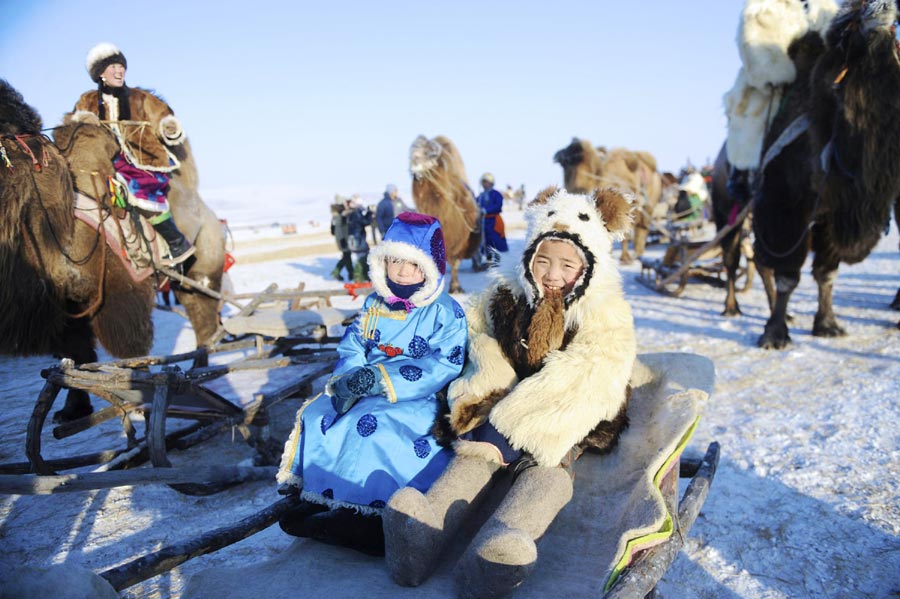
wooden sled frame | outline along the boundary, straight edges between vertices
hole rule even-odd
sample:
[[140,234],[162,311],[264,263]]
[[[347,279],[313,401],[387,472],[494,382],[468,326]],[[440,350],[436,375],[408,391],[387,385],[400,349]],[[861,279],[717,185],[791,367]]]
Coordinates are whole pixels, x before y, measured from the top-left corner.
[[[665,542],[639,553],[613,587],[603,595],[604,599],[636,599],[655,597],[655,588],[684,546],[686,537],[700,512],[710,491],[719,464],[720,448],[718,442],[711,442],[702,460],[681,457],[678,468],[673,468],[663,480],[663,492],[667,505],[675,523],[675,533]],[[170,545],[121,565],[99,573],[117,592],[164,573],[194,558],[211,553],[247,538],[273,525],[297,504],[298,499],[293,496],[283,498],[260,511],[233,524],[214,530],[192,539]],[[87,485],[71,485],[67,488],[53,487],[57,482],[47,483],[45,492],[75,491],[99,487]],[[142,480],[139,475],[122,481],[121,485],[164,482],[145,474]],[[679,478],[690,479],[680,500],[678,494]],[[269,469],[258,469],[269,475]],[[195,473],[186,477],[209,473]],[[168,480],[178,480],[176,475]],[[230,469],[225,474],[234,474]]]
[[[97,464],[108,470],[131,467],[148,460],[156,467],[171,467],[167,454],[171,449],[186,449],[230,428],[239,432],[248,444],[255,448],[262,463],[271,465],[280,455],[282,445],[268,436],[267,409],[291,397],[311,395],[313,380],[331,371],[337,358],[336,347],[339,337],[328,337],[325,326],[319,326],[309,334],[270,338],[256,333],[226,340],[225,328],[221,325],[208,345],[186,353],[74,365],[71,360],[63,360],[59,365],[40,371],[46,381],[33,408],[26,434],[26,463],[0,465],[0,473],[11,474],[30,472],[48,476],[62,470]],[[42,432],[54,401],[62,389],[80,389],[106,401],[109,405],[83,418],[53,427],[53,437],[64,439],[115,418],[120,420],[127,439],[125,448],[46,461],[42,455]],[[273,390],[254,394],[252,402],[244,409],[205,387],[204,383],[233,372],[251,370],[270,370],[300,364],[310,366],[300,378]],[[263,305],[286,301],[295,306],[312,301],[313,305],[330,305],[330,297],[347,294],[348,290],[304,291],[302,285],[298,290],[280,291],[274,283],[242,307],[238,315],[249,316]],[[178,364],[240,351],[237,358],[225,364],[183,369]],[[223,487],[190,483],[176,484],[171,487],[188,494],[209,494]],[[166,421],[170,418],[193,420],[194,424],[167,434]],[[146,435],[142,438],[138,436],[130,416],[139,412],[145,415]]]
[[[696,221],[668,223],[668,237],[673,240],[668,246],[662,259],[651,259],[641,258],[641,272],[637,280],[657,292],[677,298],[682,294],[692,277],[722,287],[725,283],[726,270],[722,259],[721,240],[732,230],[733,226],[723,228],[709,241],[699,241],[694,238],[707,221]],[[749,219],[739,219],[735,222],[742,223],[740,246],[741,251],[740,264],[736,273],[737,291],[742,292],[750,288],[755,272],[752,243],[750,239]]]

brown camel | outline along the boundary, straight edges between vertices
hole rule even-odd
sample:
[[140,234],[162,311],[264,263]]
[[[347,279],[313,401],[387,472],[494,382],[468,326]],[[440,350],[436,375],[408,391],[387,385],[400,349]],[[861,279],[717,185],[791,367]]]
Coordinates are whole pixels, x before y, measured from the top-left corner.
[[[813,252],[812,274],[818,285],[818,304],[812,335],[829,337],[847,334],[835,317],[832,301],[839,263],[855,263],[864,259],[878,243],[900,191],[900,166],[895,159],[900,153],[900,57],[893,30],[899,12],[893,0],[849,0],[844,3],[823,38],[814,31],[792,42],[788,52],[796,67],[797,77],[766,134],[759,182],[752,208],[756,264],[774,273],[776,295],[771,315],[758,342],[759,347],[781,349],[791,344],[786,318],[789,299],[800,278],[800,272],[809,252]],[[796,130],[805,120],[809,127],[800,135],[787,138],[782,133]]]
[[[0,193],[3,199],[0,247],[0,288],[0,353],[19,355],[50,353],[81,363],[96,361],[95,341],[99,341],[110,354],[121,358],[148,354],[153,338],[152,311],[154,304],[153,277],[135,282],[115,254],[103,243],[102,234],[73,216],[74,189],[103,201],[107,177],[113,175],[112,159],[120,148],[111,130],[82,113],[78,119],[69,119],[54,132],[61,150],[40,134],[40,117],[6,81],[0,81],[0,104],[4,149],[12,167],[4,169]],[[182,178],[175,177],[169,197],[171,208],[182,229],[194,239],[198,255],[187,274],[216,290],[220,284],[224,260],[224,240],[220,224],[196,193],[196,172],[189,151],[181,159]],[[199,345],[209,340],[219,321],[217,300],[181,289],[176,292],[191,320]],[[87,393],[70,389],[64,409],[56,415],[56,420],[71,420],[92,412]],[[10,135],[24,136],[21,142]]]
[[458,280],[458,268],[461,260],[473,257],[479,250],[481,241],[480,212],[468,185],[463,162],[458,151],[452,141],[440,135],[430,140],[420,134],[414,141],[410,150],[410,171],[412,175],[412,193],[415,206],[418,212],[436,217],[441,223],[445,238],[447,261],[451,268],[450,293],[463,293]]
[[[0,80],[0,131],[5,155],[10,163],[0,167],[0,333],[0,353],[15,355],[52,354],[81,363],[96,361],[95,340],[99,340],[111,354],[122,357],[144,355],[149,351],[153,337],[151,314],[154,303],[152,280],[135,284],[121,262],[103,242],[102,235],[73,216],[74,194],[68,163],[61,153],[40,131],[41,118],[6,81]],[[64,410],[57,414],[57,419],[68,420],[87,415],[92,409],[86,392],[70,389]],[[97,143],[109,143],[111,149],[118,146],[108,134]]]
[[[588,193],[601,187],[614,186],[631,192],[637,200],[634,213],[634,230],[629,236],[633,241],[635,258],[643,255],[654,211],[662,194],[662,178],[658,172],[655,158],[648,152],[615,148],[608,150],[602,147],[594,148],[589,141],[574,137],[569,146],[555,153],[554,160],[562,166],[564,174],[564,186],[572,193]],[[621,263],[628,263],[632,261],[627,238],[622,243]]]

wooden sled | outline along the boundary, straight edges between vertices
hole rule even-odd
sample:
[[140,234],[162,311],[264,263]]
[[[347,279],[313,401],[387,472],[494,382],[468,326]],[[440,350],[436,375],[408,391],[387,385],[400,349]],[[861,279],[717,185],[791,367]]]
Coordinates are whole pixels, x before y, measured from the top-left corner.
[[[698,279],[717,286],[725,286],[727,274],[722,258],[721,239],[731,231],[731,227],[722,228],[712,239],[704,240],[698,239],[707,221],[694,221],[669,223],[667,227],[671,241],[661,259],[641,258],[641,272],[638,279],[641,283],[658,292],[675,297],[680,296],[691,279]],[[753,248],[748,226],[743,226],[740,243],[741,253],[740,263],[736,273],[737,291],[742,292],[750,288],[755,271],[753,259]],[[744,219],[743,223],[749,223],[749,219]]]
[[[335,349],[346,324],[356,311],[330,308],[330,296],[347,294],[344,290],[306,291],[302,289],[280,292],[274,284],[252,297],[235,316],[225,320],[208,345],[182,354],[154,356],[76,365],[66,360],[40,373],[47,380],[36,402],[27,428],[26,447],[27,463],[0,465],[0,474],[34,473],[48,475],[73,468],[102,464],[101,470],[129,468],[148,460],[156,467],[171,467],[167,451],[187,448],[230,428],[257,450],[257,463],[273,465],[281,453],[282,442],[269,437],[268,409],[291,397],[309,397],[313,380],[331,371],[338,356]],[[110,404],[79,420],[48,427],[46,419],[62,389],[82,389]],[[89,442],[118,448],[72,455],[64,439],[85,436]],[[184,493],[203,494],[220,490],[223,486],[186,483],[171,485]],[[52,444],[56,459],[45,458],[44,446]],[[134,422],[143,419],[146,433],[141,436]],[[210,366],[191,366],[198,361]]]
[[[632,379],[634,393],[629,408],[631,424],[614,453],[604,456],[585,454],[575,464],[575,495],[538,544],[539,558],[533,573],[511,596],[521,598],[642,598],[650,595],[678,554],[711,488],[719,458],[719,444],[711,442],[702,458],[681,456],[697,425],[701,404],[713,390],[714,370],[710,360],[693,354],[662,353],[640,355]],[[186,599],[255,598],[262,596],[318,597],[325,596],[382,599],[398,597],[455,598],[452,567],[495,505],[501,500],[507,484],[503,477],[496,482],[487,506],[468,522],[444,557],[436,574],[418,588],[401,588],[392,582],[382,559],[300,538],[276,558],[231,569],[207,569],[189,579],[182,596]],[[277,522],[297,499],[283,498],[256,514],[237,523],[164,548],[99,574],[117,591],[163,573],[196,556],[203,555],[246,538]],[[691,479],[679,500],[679,478]],[[354,576],[335,576],[335,563]]]

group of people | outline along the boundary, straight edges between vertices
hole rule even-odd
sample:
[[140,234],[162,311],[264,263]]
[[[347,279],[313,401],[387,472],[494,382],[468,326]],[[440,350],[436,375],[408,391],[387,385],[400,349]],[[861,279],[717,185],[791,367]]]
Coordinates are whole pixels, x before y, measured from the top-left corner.
[[[358,194],[348,198],[336,197],[338,201],[331,205],[331,231],[341,255],[331,274],[332,278],[341,281],[370,282],[368,262],[370,248],[366,229],[373,226],[373,242],[376,230],[379,238],[383,239],[395,216],[410,210],[399,196],[398,188],[393,184],[387,184],[382,198],[374,208],[363,206]],[[485,172],[480,181],[483,191],[475,198],[481,214],[482,244],[473,261],[476,272],[499,264],[500,254],[508,251],[504,223],[501,215],[504,198],[502,194],[494,188],[494,176]]]
[[[461,587],[475,594],[487,583],[494,592],[514,589],[534,566],[535,544],[572,496],[572,462],[586,449],[611,452],[627,423],[628,384],[636,354],[634,323],[612,255],[612,243],[623,235],[630,221],[631,204],[623,194],[608,188],[587,197],[548,187],[528,206],[525,252],[464,309],[445,290],[446,256],[441,222],[430,216],[406,211],[395,216],[380,242],[367,253],[372,289],[337,348],[339,360],[322,393],[302,405],[284,449],[277,478],[279,493],[298,496],[296,507],[280,519],[281,529],[290,534],[345,546],[373,555],[384,555],[393,580],[404,586],[419,586],[434,571],[462,521],[478,508],[499,469],[514,481],[504,500],[489,518],[461,560]],[[499,220],[490,186],[484,186],[485,214]]]
[[[341,257],[331,273],[332,277],[339,281],[370,282],[368,262],[369,245],[367,235],[367,228],[373,227],[373,243],[376,232],[381,240],[392,223],[395,216],[408,210],[405,204],[399,196],[397,186],[388,183],[382,198],[374,209],[363,206],[358,194],[348,198],[336,197],[338,201],[331,206],[331,232],[341,253]],[[346,280],[342,274],[344,270],[347,274]]]

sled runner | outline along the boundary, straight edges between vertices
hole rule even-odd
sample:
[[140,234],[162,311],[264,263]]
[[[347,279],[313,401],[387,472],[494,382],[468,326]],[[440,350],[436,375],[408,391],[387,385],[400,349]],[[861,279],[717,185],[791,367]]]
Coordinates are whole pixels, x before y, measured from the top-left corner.
[[[228,299],[234,304],[238,299],[250,299],[234,317],[226,318],[208,345],[182,354],[143,357],[76,365],[68,360],[40,372],[46,382],[36,402],[27,428],[26,447],[28,463],[0,465],[0,472],[10,474],[26,472],[48,475],[65,470],[99,463],[103,470],[128,468],[148,460],[155,466],[169,467],[168,450],[185,449],[229,428],[257,450],[256,463],[273,465],[280,455],[282,440],[271,440],[268,429],[268,409],[289,398],[310,396],[312,381],[331,370],[337,358],[335,349],[348,319],[356,312],[330,307],[330,297],[348,294],[347,290],[311,291],[298,290],[280,291],[274,285],[250,298],[243,296]],[[48,427],[47,417],[61,389],[81,389],[110,404],[84,418]],[[121,444],[122,448],[72,456],[69,447]],[[200,494],[216,491],[216,486],[186,484],[172,486],[185,493]],[[68,445],[66,440],[77,435],[86,441]],[[45,458],[44,447],[52,445],[51,451],[57,458]],[[140,434],[135,424],[144,419],[145,435]]]
[[[519,598],[571,597],[641,598],[650,596],[681,548],[710,490],[719,460],[719,444],[711,441],[703,457],[683,457],[698,424],[701,405],[713,388],[714,370],[710,360],[690,353],[641,354],[632,375],[633,396],[629,405],[630,427],[624,432],[618,447],[608,455],[585,454],[575,463],[575,495],[538,544],[538,561],[532,574],[511,596]],[[393,598],[398,596],[455,597],[453,566],[494,504],[501,499],[507,483],[502,477],[497,480],[487,505],[467,523],[441,562],[438,572],[418,588],[403,588],[392,583],[383,560],[306,538],[298,539],[275,558],[232,569],[215,568],[202,571],[189,579],[182,596],[192,599],[226,596],[237,599],[264,596]],[[275,523],[297,500],[288,496],[240,522],[164,548],[98,574],[118,591],[163,573],[196,556],[206,554],[246,538]],[[334,576],[336,562],[354,576]],[[679,499],[679,478],[690,479]]]

